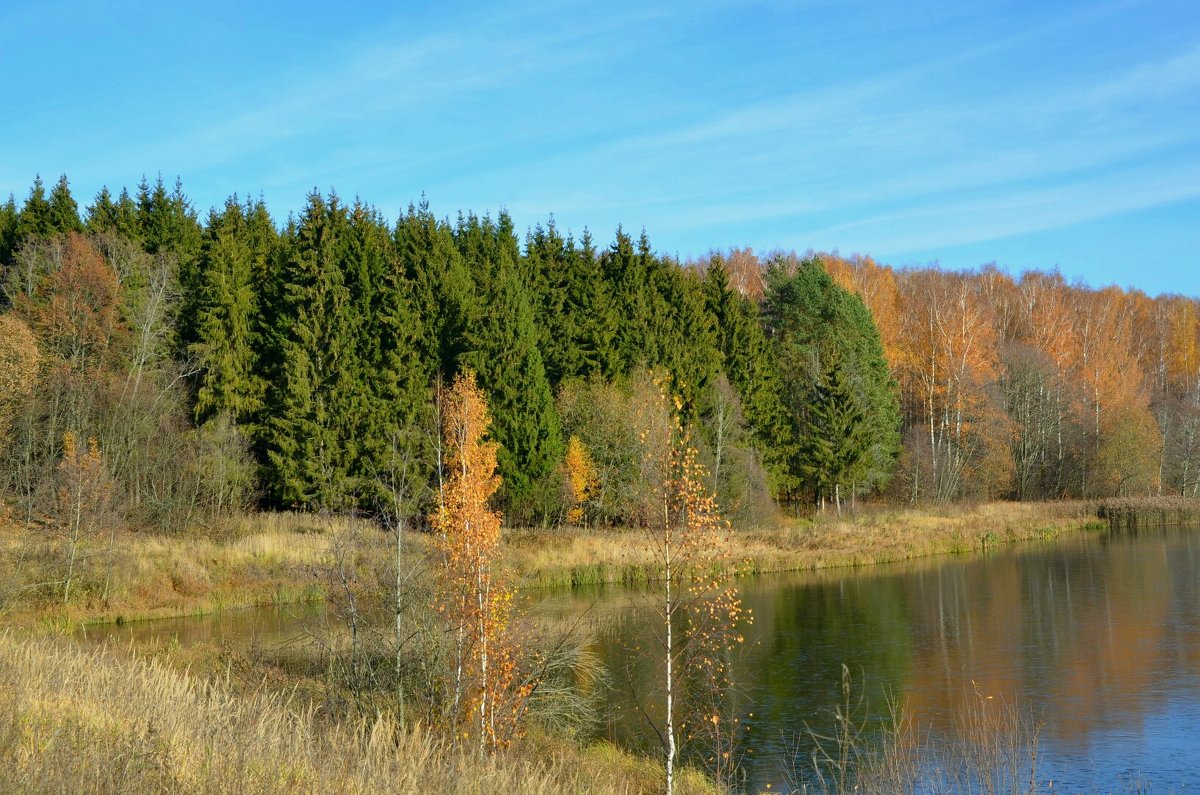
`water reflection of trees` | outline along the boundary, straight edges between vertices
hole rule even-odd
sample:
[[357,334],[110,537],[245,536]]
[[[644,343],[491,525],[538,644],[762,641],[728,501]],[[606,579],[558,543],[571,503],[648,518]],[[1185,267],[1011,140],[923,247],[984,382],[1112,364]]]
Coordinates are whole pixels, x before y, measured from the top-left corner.
[[[1043,735],[1075,748],[1085,747],[1090,731],[1112,728],[1138,730],[1144,716],[1170,698],[1171,676],[1200,674],[1200,543],[1183,531],[1141,537],[1117,536],[962,561],[917,564],[892,573],[846,572],[767,578],[744,584],[743,593],[756,618],[735,673],[741,687],[732,704],[749,726],[747,768],[752,782],[778,781],[785,755],[812,751],[804,727],[826,734],[833,730],[833,710],[841,698],[841,665],[848,665],[864,701],[860,717],[875,727],[886,721],[888,695],[899,697],[922,727],[934,735],[951,730],[972,699],[1014,700],[1047,723]],[[637,619],[637,601],[611,592],[601,598],[595,651],[607,660],[616,686],[603,735],[634,747],[647,741],[630,692],[653,693],[656,673],[625,652],[647,628]]]
[[[748,726],[746,768],[753,785],[779,781],[790,754],[812,752],[804,727],[825,735],[834,731],[833,710],[841,700],[841,665],[847,664],[854,678],[855,698],[863,696],[862,720],[877,727],[887,718],[887,695],[901,698],[926,731],[948,732],[977,693],[1018,701],[1046,719],[1045,735],[1069,747],[1086,749],[1090,733],[1098,729],[1139,730],[1146,715],[1163,709],[1181,686],[1200,692],[1200,540],[1193,530],[1132,536],[1116,535],[962,561],[928,560],[891,568],[766,577],[742,583],[744,598],[756,617],[733,669],[738,685],[726,708]],[[649,709],[658,703],[658,655],[629,654],[628,649],[651,643],[646,601],[622,588],[604,587],[570,592],[524,592],[538,620],[561,631],[574,630],[589,638],[588,649],[604,661],[610,673],[610,700],[596,733],[631,747],[655,748],[632,697],[640,693]],[[320,605],[226,613],[209,619],[147,622],[87,634],[138,643],[175,638],[182,645],[207,642],[227,646],[266,646],[277,655],[296,647],[297,612],[320,616]],[[590,678],[577,684],[590,691],[602,685]]]
[[1147,712],[1160,706],[1167,692],[1163,680],[1185,660],[1197,660],[1196,603],[1197,556],[1191,535],[1156,535],[1150,538],[1111,537],[1107,542],[1066,551],[1007,555],[924,573],[910,583],[907,596],[913,607],[913,674],[905,690],[911,708],[924,719],[944,729],[977,689],[986,695],[1019,700],[1046,718],[1046,730],[1052,738],[1080,745],[1096,728],[1137,727]]

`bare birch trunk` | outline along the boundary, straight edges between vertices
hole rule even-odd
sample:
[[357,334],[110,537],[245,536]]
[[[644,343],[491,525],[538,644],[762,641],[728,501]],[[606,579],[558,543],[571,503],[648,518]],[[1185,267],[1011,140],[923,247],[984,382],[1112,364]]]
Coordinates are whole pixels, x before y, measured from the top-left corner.
[[668,514],[667,518],[665,568],[666,584],[665,605],[666,609],[665,654],[666,671],[665,675],[666,695],[666,730],[667,734],[666,765],[666,795],[673,795],[674,771],[674,764],[676,753],[676,741],[674,729],[673,668],[673,637],[672,620],[674,611],[671,573],[671,533]]

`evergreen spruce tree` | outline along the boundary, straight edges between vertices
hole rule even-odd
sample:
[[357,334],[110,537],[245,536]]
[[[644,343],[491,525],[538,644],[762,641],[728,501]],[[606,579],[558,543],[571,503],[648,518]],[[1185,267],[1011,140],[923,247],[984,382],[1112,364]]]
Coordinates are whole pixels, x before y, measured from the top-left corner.
[[251,421],[261,408],[266,386],[258,370],[258,287],[263,283],[256,279],[271,251],[272,239],[252,238],[248,214],[255,212],[252,205],[243,206],[235,195],[227,200],[222,210],[210,213],[197,266],[197,294],[191,303],[195,316],[196,339],[189,346],[200,368],[194,410],[198,422],[225,413],[241,425]]
[[552,387],[558,384],[568,373],[572,375],[579,369],[574,324],[576,320],[570,312],[567,302],[567,242],[559,233],[552,217],[544,228],[539,222],[526,237],[526,252],[521,271],[526,274],[526,283],[534,311],[541,350],[547,375]]
[[87,209],[84,227],[89,233],[95,234],[106,233],[115,234],[125,239],[140,245],[142,241],[140,229],[138,206],[131,197],[127,189],[122,189],[120,196],[115,199],[105,185],[98,193],[93,202]]
[[469,366],[476,371],[480,384],[487,392],[493,417],[491,436],[500,446],[498,461],[503,484],[500,495],[506,512],[513,521],[524,522],[546,517],[560,494],[559,467],[564,451],[560,427],[549,382],[546,377],[529,297],[524,288],[515,262],[502,261],[494,279],[484,312],[470,334],[470,351],[464,358]]
[[649,295],[653,321],[650,325],[652,342],[649,346],[654,352],[653,364],[664,367],[672,376],[672,389],[683,401],[682,413],[685,419],[694,422],[710,408],[712,400],[712,384],[719,371],[721,357],[712,318],[707,309],[703,285],[692,271],[684,271],[677,263],[657,261],[650,271],[655,288]]
[[787,470],[792,442],[792,429],[781,396],[782,389],[776,364],[761,325],[758,307],[731,289],[723,258],[714,254],[704,277],[704,288],[708,310],[713,320],[724,373],[740,398],[756,446],[769,473],[772,490],[777,493],[784,491],[788,478]]
[[577,367],[573,375],[577,377],[599,376],[610,379],[618,375],[619,357],[616,340],[620,320],[615,309],[612,295],[589,231],[585,229],[578,246],[569,240],[568,247],[565,304],[567,311],[575,318]]
[[653,289],[650,283],[649,261],[635,250],[631,238],[619,227],[615,239],[602,258],[602,269],[613,299],[614,310],[619,320],[614,337],[615,358],[617,363],[617,374],[626,375],[637,367],[655,363],[657,351],[657,340],[652,338],[650,325],[652,308],[649,296]]
[[[784,486],[795,496],[796,489],[805,485],[814,497],[824,496],[826,485],[835,485],[835,478],[853,476],[850,487],[881,488],[891,476],[899,449],[900,419],[896,385],[887,367],[877,329],[862,300],[838,286],[817,260],[808,258],[792,271],[786,263],[773,263],[767,271],[764,321],[784,387],[782,395],[792,430],[791,462],[786,465]],[[837,367],[840,379],[859,401],[855,416],[856,429],[867,451],[861,459],[865,468],[850,467],[843,472],[828,468],[840,462],[836,445],[824,456],[820,432],[834,420],[813,412],[828,411],[822,389],[829,390],[829,367]],[[811,459],[824,457],[823,471],[815,471]]]
[[43,182],[38,174],[35,179],[30,193],[20,211],[16,231],[17,244],[28,237],[48,237],[55,231],[51,214],[50,204],[47,200]]
[[867,396],[855,389],[855,379],[843,359],[841,351],[835,346],[830,346],[824,358],[823,367],[812,389],[801,461],[804,473],[810,478],[818,495],[833,497],[840,515],[843,488],[863,482],[871,464],[871,427],[867,420]]
[[137,202],[139,227],[146,250],[151,253],[173,253],[180,257],[181,267],[198,252],[201,242],[201,229],[190,201],[183,192],[181,183],[177,180],[173,191],[168,192],[160,175],[151,187],[144,178],[139,186]]
[[670,355],[666,348],[674,342],[672,338],[675,325],[671,316],[671,300],[680,298],[673,282],[667,264],[655,256],[644,229],[638,239],[635,256],[636,264],[633,272],[642,274],[644,280],[640,297],[641,316],[639,323],[644,340],[642,344],[648,356],[648,362],[653,365],[662,365]]
[[460,214],[454,230],[454,240],[480,295],[487,294],[494,279],[504,265],[509,264],[522,269],[519,242],[515,234],[510,216],[502,211],[495,222],[488,215],[481,218],[472,213]]
[[348,232],[347,212],[334,195],[328,201],[314,191],[296,230],[282,274],[282,292],[272,331],[275,370],[271,379],[273,386],[261,438],[267,461],[266,482],[272,500],[283,506],[345,508],[352,505],[362,486],[354,481],[353,464],[359,457],[359,440],[351,433],[356,393],[355,379],[361,372],[354,348],[352,301],[343,273]]
[[870,311],[859,296],[843,290],[844,312],[848,326],[855,330],[849,337],[850,344],[842,349],[849,351],[853,366],[846,368],[852,377],[851,390],[861,398],[864,415],[863,423],[867,450],[862,469],[850,469],[850,480],[843,482],[867,490],[883,489],[892,477],[901,450],[899,388],[884,357],[881,337]]
[[0,204],[0,277],[4,276],[3,271],[11,262],[16,246],[19,220],[19,216],[14,197],[10,194],[7,201]]
[[[274,402],[272,395],[276,388],[274,380],[283,369],[282,353],[284,340],[280,333],[286,330],[285,318],[293,311],[288,305],[286,298],[288,292],[289,274],[288,266],[296,247],[299,225],[293,213],[289,215],[281,230],[271,230],[274,243],[264,264],[264,274],[255,277],[258,310],[255,330],[259,340],[256,375],[268,385],[264,398],[263,411],[254,423],[260,431],[253,436],[257,445],[256,452],[261,462],[268,462],[262,431]],[[255,229],[259,222],[256,212]]]
[[50,194],[48,211],[50,227],[57,233],[64,234],[71,232],[82,232],[83,228],[78,206],[70,191],[67,175],[62,174]]
[[85,224],[87,231],[94,234],[116,230],[118,223],[118,207],[107,186],[103,186],[97,194],[92,203],[87,209]]
[[616,344],[619,323],[609,288],[589,232],[585,230],[578,245],[571,237],[567,239],[563,253],[561,274],[562,316],[562,335],[566,342],[558,354],[560,362],[557,383],[568,378],[615,377],[619,366]]
[[139,206],[130,194],[127,188],[123,188],[116,204],[116,210],[114,220],[117,233],[130,240],[142,242],[144,238],[142,230]]
[[564,380],[598,375],[611,376],[616,370],[614,339],[617,332],[617,320],[590,235],[585,230],[582,242],[577,244],[572,237],[562,238],[552,217],[545,228],[539,224],[527,238],[525,280],[530,286],[547,374],[553,389]]
[[603,274],[613,297],[613,306],[619,321],[615,329],[614,342],[617,375],[625,375],[640,367],[664,367],[672,376],[672,391],[683,400],[684,417],[695,422],[711,400],[711,385],[720,365],[714,329],[700,282],[680,267],[655,255],[644,230],[635,246],[631,238],[618,228],[615,241],[603,257]]
[[[243,211],[245,222],[245,234],[248,246],[251,252],[251,281],[260,297],[266,293],[266,286],[276,268],[275,261],[278,257],[281,248],[280,233],[261,196],[252,202],[248,200]],[[263,310],[261,305],[256,319],[261,331]]]
[[415,341],[427,382],[431,383],[439,373],[447,383],[457,371],[458,361],[466,349],[467,332],[481,308],[474,280],[459,251],[449,225],[434,218],[426,201],[416,207],[409,206],[406,213],[398,220],[394,234],[395,248],[399,264],[409,283],[409,293],[413,309],[423,322]]
[[350,213],[346,257],[346,283],[351,299],[351,330],[358,374],[353,378],[350,411],[351,432],[359,440],[357,460],[351,463],[356,476],[363,483],[362,500],[382,500],[385,495],[379,492],[382,474],[393,464],[392,457],[404,458],[412,473],[427,472],[424,437],[419,431],[424,428],[430,399],[425,368],[421,366],[418,344],[424,337],[422,320],[409,299],[409,284],[400,268],[391,232],[376,210],[356,201]]

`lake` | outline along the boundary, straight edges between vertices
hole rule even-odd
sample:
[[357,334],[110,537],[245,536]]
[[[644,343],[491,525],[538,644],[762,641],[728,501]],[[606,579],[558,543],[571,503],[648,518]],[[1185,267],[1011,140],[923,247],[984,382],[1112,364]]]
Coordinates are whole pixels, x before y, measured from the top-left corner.
[[[743,628],[745,643],[729,660],[736,687],[721,710],[729,723],[737,717],[743,766],[750,790],[779,789],[807,774],[814,743],[808,733],[831,734],[835,707],[844,702],[843,667],[849,671],[852,712],[868,740],[889,713],[888,701],[903,704],[925,748],[950,747],[961,732],[963,715],[1013,713],[1039,727],[1036,778],[1043,789],[1053,791],[1200,791],[1200,533],[1193,529],[1091,534],[1045,544],[1018,546],[971,558],[941,557],[891,566],[759,577],[740,583],[746,605],[753,610],[754,624]],[[628,747],[653,750],[653,737],[638,702],[658,702],[659,673],[635,648],[654,649],[648,594],[616,586],[533,594],[533,609],[551,619],[583,615],[591,630],[590,650],[602,659],[611,676],[606,708],[593,733]],[[89,638],[133,639],[177,637],[181,645],[196,640],[283,649],[299,641],[298,622],[320,608],[259,608],[198,619],[175,619],[88,630]]]

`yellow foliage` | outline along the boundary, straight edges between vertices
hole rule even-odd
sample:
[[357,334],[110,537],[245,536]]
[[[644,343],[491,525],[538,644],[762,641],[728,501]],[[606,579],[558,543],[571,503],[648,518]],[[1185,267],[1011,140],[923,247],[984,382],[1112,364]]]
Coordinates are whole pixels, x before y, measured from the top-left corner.
[[466,727],[476,733],[481,747],[499,748],[514,738],[532,683],[515,686],[516,651],[510,627],[514,588],[492,569],[500,553],[501,517],[487,503],[501,483],[496,471],[497,443],[485,439],[490,423],[490,412],[472,371],[464,369],[443,396],[443,436],[448,458],[448,475],[431,522],[439,536],[444,565],[443,598],[438,608],[450,621],[456,636],[456,662],[455,703]]
[[578,437],[573,435],[569,438],[565,459],[565,466],[568,480],[571,490],[571,498],[572,506],[567,514],[568,522],[577,525],[582,524],[584,517],[584,504],[593,497],[598,487],[598,478],[595,465],[590,455]]
[[24,322],[11,314],[0,315],[0,436],[4,435],[8,419],[19,401],[31,393],[36,382],[40,356],[34,335]]

